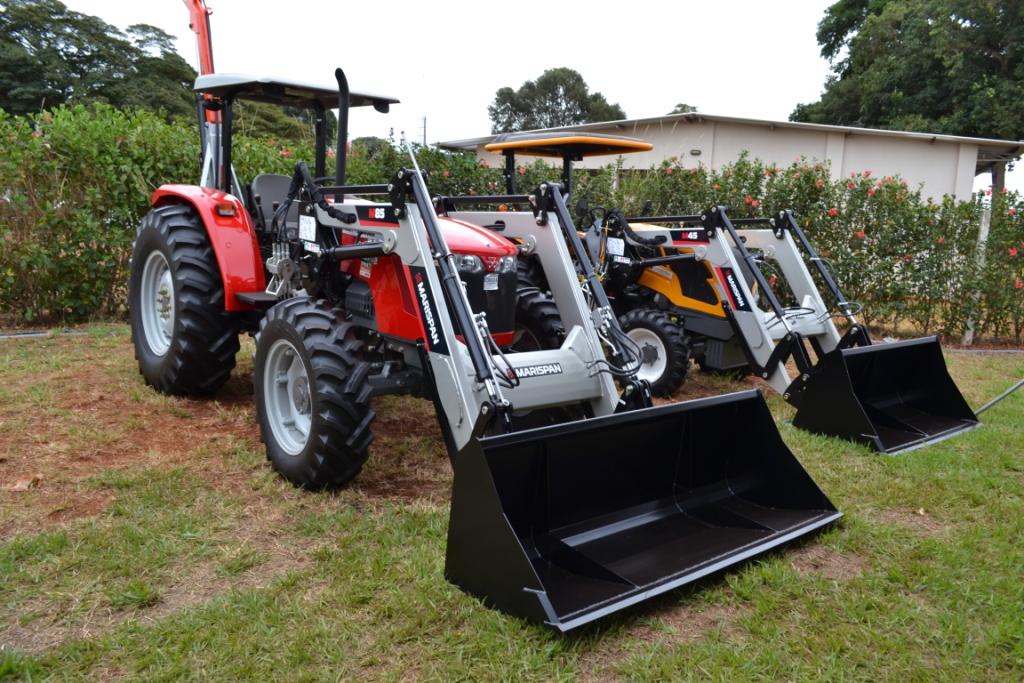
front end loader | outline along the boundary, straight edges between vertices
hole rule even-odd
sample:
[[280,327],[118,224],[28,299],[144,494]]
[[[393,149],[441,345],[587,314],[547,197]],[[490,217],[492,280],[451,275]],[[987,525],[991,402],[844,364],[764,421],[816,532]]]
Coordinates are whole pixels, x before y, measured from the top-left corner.
[[[204,154],[202,186],[163,186],[135,241],[130,288],[133,340],[144,378],[161,392],[207,394],[222,385],[233,365],[239,330],[255,332],[254,380],[256,408],[267,457],[280,474],[303,489],[342,486],[357,476],[370,454],[376,395],[401,394],[433,400],[454,473],[445,576],[489,606],[566,631],[811,533],[841,517],[782,441],[762,396],[754,391],[653,408],[647,383],[637,379],[638,351],[621,330],[565,206],[564,187],[545,183],[530,195],[498,198],[521,211],[480,211],[489,198],[451,197],[433,203],[419,168],[398,169],[386,185],[346,185],[345,142],[348,107],[362,102],[383,110],[393,99],[352,92],[339,69],[334,99],[340,109],[336,168],[333,177],[323,177],[323,148],[318,144],[315,174],[301,161],[291,178],[257,178],[248,192],[231,170],[231,104],[242,97],[327,108],[329,90],[292,81],[211,74],[199,76]],[[557,333],[520,348],[516,260],[532,254],[543,262],[552,295],[542,299],[559,322]]]
[[[699,215],[626,218],[614,212],[606,216],[607,235],[627,243],[633,259],[609,264],[628,295],[645,296],[685,310],[686,327],[694,337],[717,329],[716,337],[704,342],[705,364],[722,363],[729,347],[738,348],[744,368],[762,378],[798,410],[792,424],[806,430],[864,443],[883,453],[899,453],[959,434],[980,424],[948,373],[937,337],[873,344],[866,327],[856,319],[857,305],[846,298],[824,260],[818,254],[790,211],[781,211],[771,218],[730,219],[726,207],[714,206]],[[708,284],[701,290],[718,304],[718,311],[695,311],[687,307],[679,273],[658,262],[670,253],[688,268],[702,268]],[[810,269],[824,285],[835,305],[827,305]],[[841,335],[833,317],[841,317],[847,326]],[[785,287],[783,300],[774,290]],[[792,360],[795,374],[786,366]]]

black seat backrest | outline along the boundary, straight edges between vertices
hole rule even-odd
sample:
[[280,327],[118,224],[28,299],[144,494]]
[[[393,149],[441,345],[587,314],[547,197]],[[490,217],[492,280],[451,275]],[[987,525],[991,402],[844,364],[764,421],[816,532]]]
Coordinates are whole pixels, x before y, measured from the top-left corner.
[[[259,214],[258,219],[264,224],[260,227],[264,230],[270,230],[275,209],[285,202],[291,182],[291,177],[275,174],[262,174],[255,177],[252,183],[252,193],[257,205]],[[298,201],[292,203],[284,218],[285,226],[298,227]]]

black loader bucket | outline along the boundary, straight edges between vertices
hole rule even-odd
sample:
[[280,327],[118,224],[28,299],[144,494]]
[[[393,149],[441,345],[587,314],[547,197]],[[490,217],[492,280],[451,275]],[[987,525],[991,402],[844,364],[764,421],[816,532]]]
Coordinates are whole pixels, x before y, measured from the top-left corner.
[[969,407],[948,373],[937,337],[836,350],[824,355],[803,392],[793,424],[801,429],[865,443],[884,453],[897,453],[943,439],[979,425],[977,417]]
[[841,516],[782,441],[763,397],[754,390],[479,439],[456,457],[445,576],[452,582],[500,610],[566,631],[740,562],[827,525]]

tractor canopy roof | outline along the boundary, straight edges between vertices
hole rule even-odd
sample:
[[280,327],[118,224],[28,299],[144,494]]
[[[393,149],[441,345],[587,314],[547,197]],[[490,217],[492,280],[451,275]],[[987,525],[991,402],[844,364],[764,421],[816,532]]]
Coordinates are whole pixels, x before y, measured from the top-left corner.
[[[314,102],[318,102],[326,108],[338,107],[338,87],[270,77],[230,73],[215,73],[200,76],[195,80],[194,91],[222,97],[228,96],[265,102],[283,106],[308,107]],[[390,104],[399,103],[398,99],[387,96],[351,91],[349,99],[350,107],[372,105],[378,112],[387,112]]]
[[563,158],[567,157],[577,159],[590,156],[613,155],[652,150],[653,145],[637,138],[590,133],[556,132],[537,133],[507,133],[496,136],[492,142],[484,146],[488,152],[510,152],[536,156]]

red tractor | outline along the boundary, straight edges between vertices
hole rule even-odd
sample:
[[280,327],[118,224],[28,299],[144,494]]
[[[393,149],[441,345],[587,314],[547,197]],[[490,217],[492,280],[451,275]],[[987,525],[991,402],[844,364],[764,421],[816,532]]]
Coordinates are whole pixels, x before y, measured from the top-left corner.
[[[495,608],[568,630],[812,532],[841,516],[784,445],[761,395],[754,391],[653,408],[647,383],[638,379],[639,351],[620,328],[565,206],[565,187],[546,183],[527,196],[431,198],[419,168],[398,169],[386,185],[346,186],[345,161],[348,107],[370,105],[383,112],[395,99],[350,90],[339,68],[336,89],[289,81],[212,73],[206,9],[200,0],[193,0],[193,25],[201,35],[202,74],[198,79],[203,165],[200,186],[161,186],[134,242],[130,288],[131,327],[141,373],[160,392],[207,395],[222,386],[234,365],[240,331],[256,332],[255,399],[268,459],[287,480],[306,488],[343,485],[357,475],[370,453],[373,396],[404,393],[433,400],[454,473],[445,576]],[[293,177],[260,175],[244,186],[231,170],[232,106],[240,98],[311,108],[318,114],[315,171],[300,161]],[[540,259],[551,295],[516,285],[517,257],[530,253]],[[326,140],[324,113],[332,105],[339,107],[336,173],[325,178]],[[498,203],[521,210],[485,210]]]

